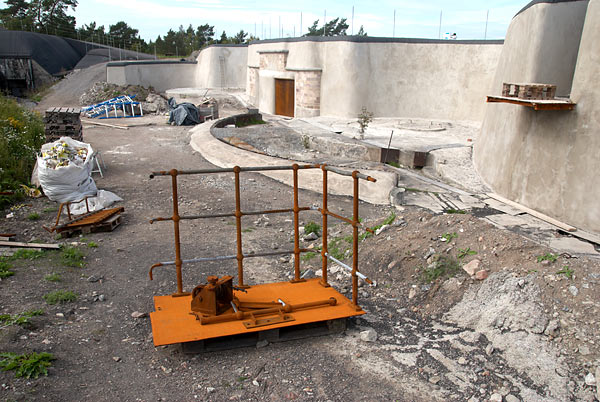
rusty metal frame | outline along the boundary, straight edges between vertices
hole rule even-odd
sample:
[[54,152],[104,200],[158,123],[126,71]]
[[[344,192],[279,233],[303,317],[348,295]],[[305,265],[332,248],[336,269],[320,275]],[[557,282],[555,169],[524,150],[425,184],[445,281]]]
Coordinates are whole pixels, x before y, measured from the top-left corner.
[[[173,220],[175,249],[175,261],[159,262],[151,266],[149,273],[150,279],[153,280],[153,270],[158,267],[176,265],[177,289],[173,297],[186,296],[191,293],[184,291],[183,285],[182,264],[189,263],[228,260],[237,260],[238,273],[238,288],[250,288],[244,281],[243,262],[244,258],[294,254],[294,277],[290,283],[304,282],[300,275],[300,253],[311,251],[300,247],[299,224],[299,212],[313,210],[321,212],[322,218],[322,277],[319,283],[324,287],[330,287],[327,281],[328,265],[329,260],[350,271],[352,279],[352,304],[358,311],[358,277],[372,284],[367,277],[359,272],[358,257],[359,228],[373,232],[359,222],[359,179],[375,182],[374,178],[356,171],[349,172],[323,164],[295,164],[288,166],[215,168],[214,169],[157,171],[151,173],[150,179],[159,176],[171,176],[173,207],[172,217],[160,217],[151,219],[150,223]],[[235,187],[235,211],[230,213],[201,215],[179,215],[178,187],[177,176],[182,175],[191,175],[218,174],[220,173],[234,173]],[[180,220],[191,220],[223,217],[235,217],[236,227],[236,255],[197,258],[184,260],[181,256],[180,231]],[[291,170],[293,175],[293,203],[291,209],[279,209],[259,211],[241,211],[240,172],[278,171]],[[244,254],[242,246],[242,216],[283,213],[293,213],[294,235],[294,249],[274,252],[262,252],[250,254]],[[328,210],[328,171],[345,176],[351,176],[353,180],[353,211],[352,218],[346,218]],[[344,221],[353,227],[352,260],[352,268],[328,254],[328,216]],[[307,169],[321,169],[323,174],[323,198],[321,207],[300,207],[298,199],[298,171]]]

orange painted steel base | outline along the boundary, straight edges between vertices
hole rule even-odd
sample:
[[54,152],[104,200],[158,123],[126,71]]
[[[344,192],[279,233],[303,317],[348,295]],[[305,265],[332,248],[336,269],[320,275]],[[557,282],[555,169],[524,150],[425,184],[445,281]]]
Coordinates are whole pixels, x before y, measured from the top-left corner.
[[[295,283],[285,282],[254,285],[247,289],[247,293],[236,291],[235,296],[242,302],[262,302],[271,301],[275,302],[279,299],[291,305],[311,302],[335,298],[337,302],[334,306],[324,306],[296,311],[285,314],[294,317],[292,320],[251,328],[247,328],[245,324],[248,320],[234,321],[202,325],[191,312],[191,296],[174,297],[170,295],[154,297],[156,311],[150,314],[154,342],[155,346],[187,342],[247,333],[310,323],[356,316],[366,314],[363,310],[354,306],[351,302],[332,287],[324,287],[319,282],[321,278],[314,278],[303,282]],[[223,314],[234,313],[231,308]],[[262,320],[271,316],[262,316]]]

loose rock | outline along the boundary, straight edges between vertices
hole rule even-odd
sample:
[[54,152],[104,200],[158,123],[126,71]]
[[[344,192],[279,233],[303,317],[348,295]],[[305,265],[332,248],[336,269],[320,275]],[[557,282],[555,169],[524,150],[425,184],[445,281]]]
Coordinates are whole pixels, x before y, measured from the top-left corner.
[[464,271],[471,276],[475,274],[479,269],[479,268],[481,261],[477,259],[474,260],[464,265],[463,268]]
[[478,280],[485,280],[489,276],[489,272],[486,270],[480,270],[475,273],[475,278]]
[[374,329],[370,328],[366,330],[361,332],[360,333],[360,338],[362,341],[369,342],[375,342],[377,339],[378,334],[377,333]]

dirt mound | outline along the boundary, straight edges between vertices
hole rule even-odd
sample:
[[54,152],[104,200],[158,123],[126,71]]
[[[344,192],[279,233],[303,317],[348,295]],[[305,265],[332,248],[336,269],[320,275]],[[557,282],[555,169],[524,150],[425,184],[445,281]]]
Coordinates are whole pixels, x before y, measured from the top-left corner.
[[100,82],[96,82],[84,93],[80,97],[79,102],[81,106],[85,106],[99,103],[112,98],[123,95],[135,95],[135,101],[144,102],[150,93],[156,93],[152,87],[147,87],[132,85],[122,86],[101,81]]

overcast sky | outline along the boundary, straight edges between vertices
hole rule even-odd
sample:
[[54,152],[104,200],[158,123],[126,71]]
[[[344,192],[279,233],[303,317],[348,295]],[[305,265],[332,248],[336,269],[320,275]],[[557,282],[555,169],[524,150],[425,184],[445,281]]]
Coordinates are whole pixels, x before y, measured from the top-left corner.
[[[79,4],[74,13],[78,26],[95,21],[100,25],[108,26],[122,20],[139,30],[142,38],[155,40],[158,35],[164,35],[168,30],[191,24],[195,27],[207,23],[214,26],[218,36],[224,29],[230,37],[242,29],[263,39],[292,36],[305,33],[314,20],[319,19],[321,25],[326,11],[326,21],[336,17],[347,18],[349,26],[348,34],[356,33],[362,24],[369,36],[396,37],[437,38],[440,28],[440,11],[442,15],[441,32],[457,33],[458,39],[483,39],[486,34],[486,17],[489,9],[487,39],[499,39],[504,37],[511,19],[529,1],[507,0],[452,0],[402,0],[398,1],[384,0],[373,1],[309,0],[300,1],[264,0],[255,1],[195,0],[79,0]],[[354,16],[352,28],[352,9],[354,5]],[[281,25],[283,34],[278,34]]]

